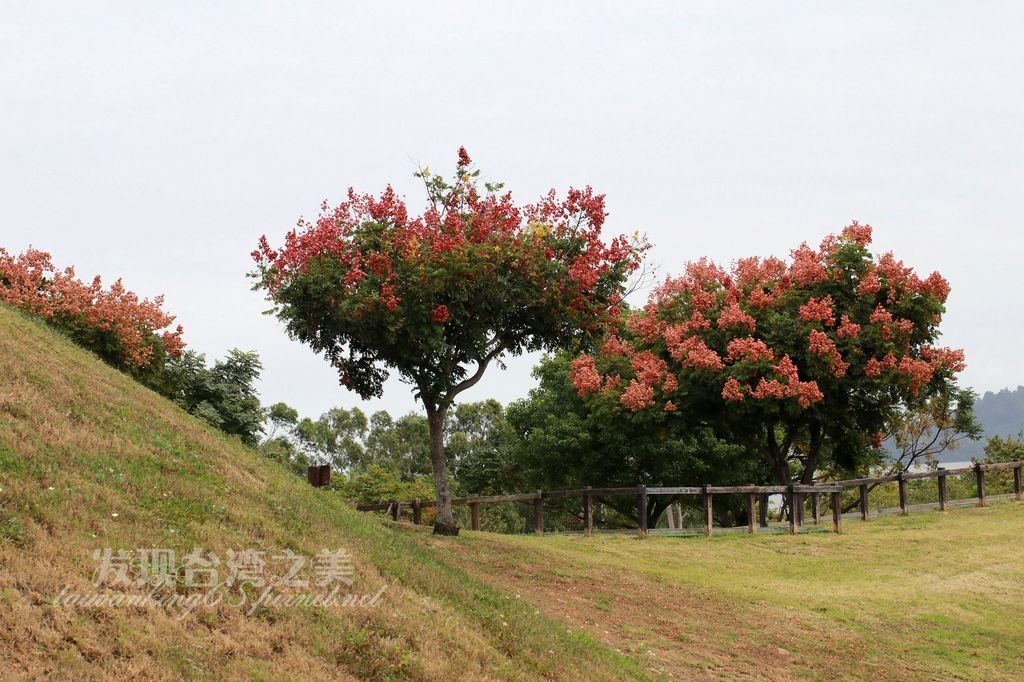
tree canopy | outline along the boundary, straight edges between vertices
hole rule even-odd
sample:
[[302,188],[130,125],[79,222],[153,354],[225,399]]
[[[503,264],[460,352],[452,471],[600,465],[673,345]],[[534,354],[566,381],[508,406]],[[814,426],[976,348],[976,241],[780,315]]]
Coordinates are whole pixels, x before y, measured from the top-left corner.
[[380,395],[390,370],[410,384],[426,409],[431,438],[431,460],[437,488],[439,532],[454,532],[443,440],[445,416],[458,394],[477,383],[490,363],[530,350],[557,349],[579,340],[597,337],[617,314],[626,278],[638,266],[643,244],[620,235],[605,243],[600,236],[606,216],[604,198],[589,188],[571,189],[560,199],[554,190],[533,204],[517,205],[500,184],[482,183],[465,149],[460,148],[454,177],[451,182],[424,169],[417,173],[425,185],[429,205],[416,217],[389,186],[379,197],[349,191],[347,200],[332,209],[326,202],[316,222],[300,221],[277,250],[263,237],[253,256],[258,266],[253,274],[291,335],[325,356],[339,372],[341,383],[364,398]]
[[805,243],[792,251],[788,262],[777,258],[744,258],[725,269],[705,259],[688,264],[682,276],[666,278],[643,309],[627,313],[596,354],[582,354],[572,364],[572,378],[578,393],[596,407],[613,399],[624,412],[662,412],[680,424],[712,426],[719,434],[759,455],[780,483],[798,479],[809,483],[820,469],[851,470],[875,454],[891,418],[901,410],[955,391],[955,377],[964,367],[963,351],[935,346],[949,286],[938,272],[922,279],[889,252],[876,258],[869,250],[872,228],[854,223],[837,235],[827,237],[816,250]]

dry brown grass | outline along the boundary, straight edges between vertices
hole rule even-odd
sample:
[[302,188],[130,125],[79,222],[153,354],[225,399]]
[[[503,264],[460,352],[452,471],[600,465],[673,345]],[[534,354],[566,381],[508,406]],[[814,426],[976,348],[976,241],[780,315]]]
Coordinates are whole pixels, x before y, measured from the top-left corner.
[[[332,493],[315,490],[252,451],[214,431],[31,320],[0,306],[0,645],[0,677],[20,677],[254,679],[609,679],[640,675],[638,667],[587,639],[568,635],[561,626],[461,572],[422,535],[390,529],[375,518],[355,513]],[[195,545],[223,555],[229,549],[266,548],[313,556],[322,548],[346,547],[355,556],[355,592],[368,593],[387,585],[382,606],[371,609],[269,609],[251,616],[226,606],[184,615],[161,609],[77,610],[52,604],[52,598],[66,584],[73,591],[89,591],[95,565],[90,554],[96,548],[168,547],[184,554]]]

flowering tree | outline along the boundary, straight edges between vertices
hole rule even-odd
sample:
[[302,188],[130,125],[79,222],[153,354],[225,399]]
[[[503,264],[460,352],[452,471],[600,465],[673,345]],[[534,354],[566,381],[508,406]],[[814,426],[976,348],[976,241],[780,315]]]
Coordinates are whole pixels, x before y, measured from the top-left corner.
[[607,244],[600,237],[605,218],[604,197],[587,188],[570,190],[562,200],[552,191],[535,204],[517,206],[500,185],[480,184],[467,152],[460,147],[455,178],[450,182],[425,170],[416,175],[424,180],[429,202],[424,214],[414,217],[390,186],[378,197],[349,191],[347,200],[332,209],[325,203],[316,222],[299,221],[298,227],[287,234],[282,248],[272,249],[264,236],[253,256],[258,266],[254,274],[290,334],[324,355],[339,372],[341,383],[364,398],[380,395],[389,369],[411,384],[426,410],[430,431],[430,451],[438,501],[437,533],[456,533],[443,442],[444,418],[458,395],[478,382],[488,366],[506,355],[561,346],[600,335],[608,321],[616,317],[625,279],[638,265],[642,245],[619,236]]
[[793,251],[788,262],[775,258],[745,258],[724,269],[704,259],[688,264],[682,277],[667,279],[653,294],[645,308],[629,314],[596,355],[581,355],[572,364],[572,380],[579,394],[590,399],[610,395],[630,412],[657,410],[669,413],[681,424],[713,424],[722,435],[759,455],[778,482],[812,481],[817,470],[857,468],[876,452],[890,419],[902,409],[925,403],[930,397],[954,391],[955,375],[964,368],[963,352],[934,346],[950,285],[936,272],[923,280],[889,252],[875,259],[869,251],[871,227],[854,222],[839,235],[826,238],[817,250],[804,244]]
[[50,253],[31,248],[16,257],[0,247],[0,300],[28,314],[41,317],[114,366],[138,377],[161,370],[168,357],[179,358],[185,346],[180,325],[172,331],[168,329],[175,318],[162,310],[163,298],[143,299],[125,288],[119,278],[108,288],[104,288],[98,275],[88,285],[78,279],[73,268],[59,269],[52,263]]

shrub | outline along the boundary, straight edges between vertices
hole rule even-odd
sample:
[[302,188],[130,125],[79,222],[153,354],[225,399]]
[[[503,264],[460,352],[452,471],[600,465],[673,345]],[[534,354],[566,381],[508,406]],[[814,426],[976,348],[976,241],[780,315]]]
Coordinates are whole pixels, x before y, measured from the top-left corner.
[[160,372],[168,359],[180,357],[185,347],[180,324],[172,332],[169,328],[175,318],[162,310],[163,296],[144,300],[125,288],[119,278],[108,288],[104,288],[99,275],[87,284],[78,279],[72,266],[60,270],[53,264],[49,253],[32,248],[14,257],[6,249],[0,248],[0,300],[28,314],[41,317],[75,341],[113,366],[144,380]]

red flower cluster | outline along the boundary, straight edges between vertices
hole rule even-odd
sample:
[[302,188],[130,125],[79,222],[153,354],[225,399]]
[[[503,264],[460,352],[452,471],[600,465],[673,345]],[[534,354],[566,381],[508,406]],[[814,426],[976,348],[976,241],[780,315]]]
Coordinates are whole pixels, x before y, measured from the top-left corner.
[[176,318],[162,311],[163,297],[142,300],[134,293],[125,289],[120,279],[105,290],[98,275],[88,284],[78,280],[72,267],[60,270],[54,266],[49,253],[34,248],[15,256],[0,247],[0,300],[26,313],[42,317],[60,325],[83,326],[113,333],[120,344],[121,360],[127,365],[139,368],[147,366],[151,359],[153,350],[151,343],[154,334],[162,339],[168,353],[174,357],[180,356],[185,346],[180,325],[173,330],[167,329]]
[[[459,147],[455,184],[434,186],[428,170],[420,173],[427,185],[430,202],[422,215],[412,217],[405,203],[389,185],[379,197],[349,190],[346,200],[332,209],[325,201],[315,222],[300,220],[296,228],[286,233],[283,247],[275,250],[263,236],[252,255],[258,266],[261,283],[273,301],[280,303],[280,289],[308,271],[312,264],[333,261],[332,268],[344,273],[334,300],[336,305],[351,303],[348,314],[361,316],[383,310],[439,322],[474,314],[454,304],[442,285],[431,291],[438,272],[469,271],[468,280],[511,269],[522,279],[544,284],[552,301],[562,301],[573,310],[593,312],[591,316],[579,315],[596,329],[619,313],[617,299],[594,310],[600,282],[613,269],[635,270],[644,247],[620,236],[605,244],[600,233],[606,217],[605,198],[588,187],[569,190],[561,200],[552,189],[536,203],[517,206],[509,195],[478,189],[469,153]],[[405,305],[423,306],[414,312]]]
[[823,298],[812,298],[799,309],[799,315],[802,320],[809,322],[816,321],[828,326],[835,326],[835,318],[833,308],[833,301],[831,296],[826,296]]
[[827,334],[818,330],[811,330],[809,337],[809,350],[825,358],[829,363],[832,369],[833,376],[837,378],[842,378],[846,373],[849,367],[848,363],[844,361],[835,343],[831,340]]
[[[704,258],[687,264],[683,276],[668,278],[654,291],[646,307],[627,316],[623,328],[609,338],[598,357],[574,368],[573,381],[581,395],[602,390],[622,390],[602,376],[601,367],[620,369],[628,357],[633,376],[623,376],[622,404],[635,411],[659,402],[679,409],[688,399],[677,394],[684,379],[704,382],[718,376],[724,401],[793,399],[803,409],[825,399],[822,386],[836,386],[836,381],[867,376],[907,387],[915,395],[937,375],[950,376],[963,370],[963,351],[925,347],[913,339],[928,338],[938,321],[950,288],[937,272],[923,280],[889,253],[873,259],[867,249],[872,237],[872,227],[854,222],[839,234],[826,237],[817,250],[803,244],[791,252],[789,262],[774,258],[740,258],[728,270]],[[857,350],[867,343],[883,344],[880,358],[866,358]],[[851,363],[859,363],[859,371],[851,372]]]
[[588,394],[601,390],[602,382],[601,376],[598,372],[594,358],[588,355],[584,354],[570,363],[570,377],[573,384],[581,397]]

